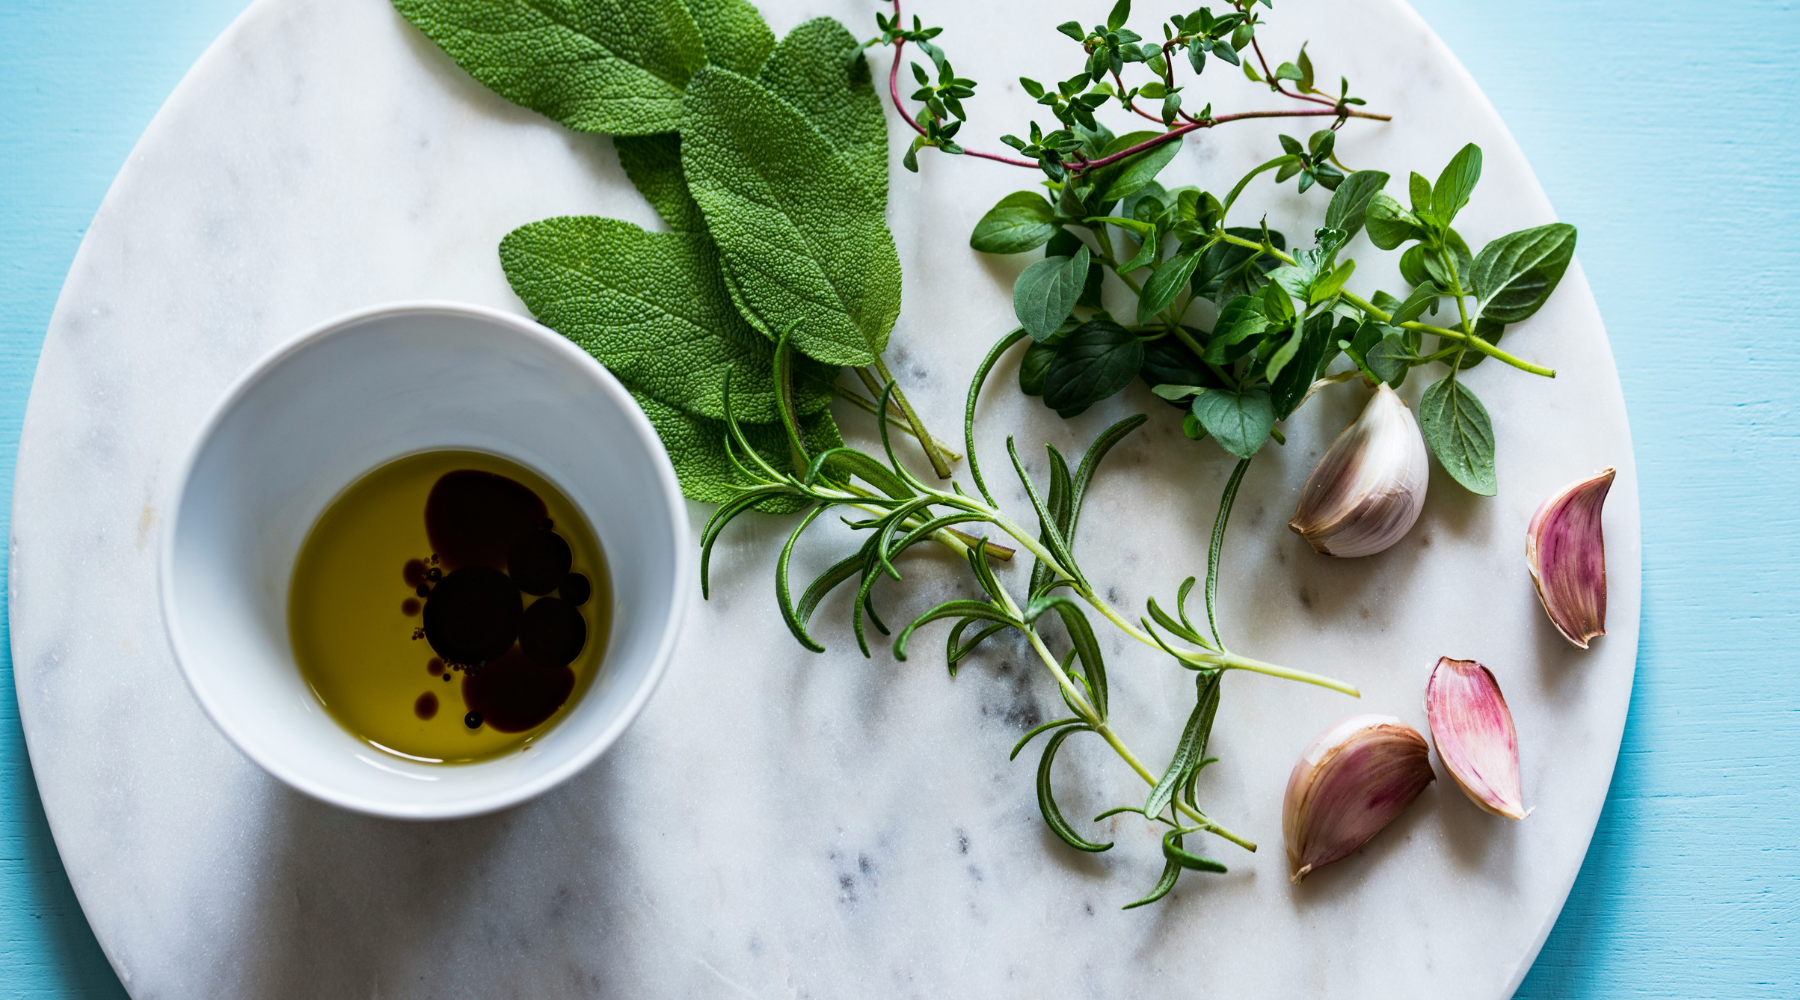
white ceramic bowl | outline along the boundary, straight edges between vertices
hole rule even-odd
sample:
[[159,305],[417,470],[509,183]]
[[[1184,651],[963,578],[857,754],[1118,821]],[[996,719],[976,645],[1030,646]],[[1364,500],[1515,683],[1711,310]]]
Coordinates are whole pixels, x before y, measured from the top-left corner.
[[[164,620],[176,657],[195,696],[217,727],[251,759],[296,789],[343,808],[396,818],[451,818],[505,808],[543,792],[584,768],[614,741],[647,701],[666,666],[693,581],[687,517],[672,466],[651,425],[617,380],[577,346],[538,324],[500,311],[451,303],[412,303],[361,310],[307,332],[260,362],[233,386],[208,419],[179,478],[162,549],[161,586]],[[554,483],[586,516],[605,550],[615,602],[611,632],[600,671],[572,710],[526,752],[465,766],[414,763],[378,752],[344,730],[327,714],[301,679],[288,637],[287,598],[296,555],[317,517],[343,488],[371,469],[406,454],[445,447],[491,452],[521,463]]]

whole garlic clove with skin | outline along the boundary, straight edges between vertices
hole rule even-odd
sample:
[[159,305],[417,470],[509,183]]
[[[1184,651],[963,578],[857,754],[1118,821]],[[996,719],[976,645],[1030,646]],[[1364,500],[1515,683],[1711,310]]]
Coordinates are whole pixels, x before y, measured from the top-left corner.
[[1361,715],[1347,718],[1326,729],[1309,744],[1290,775],[1284,802],[1283,829],[1292,882],[1299,883],[1313,870],[1351,854],[1400,814],[1435,776],[1430,764],[1428,745],[1416,729],[1391,716]]
[[1594,477],[1568,485],[1547,499],[1530,520],[1527,535],[1527,562],[1537,593],[1552,623],[1573,644],[1586,650],[1591,639],[1605,634],[1606,586],[1602,510],[1616,471],[1610,467]]
[[1400,540],[1415,524],[1424,504],[1429,471],[1426,448],[1418,423],[1406,404],[1385,384],[1380,384],[1355,422],[1341,432],[1307,478],[1289,528],[1305,537],[1318,553],[1350,558],[1378,553]]
[[1510,711],[1490,670],[1478,662],[1441,657],[1434,669],[1425,692],[1428,724],[1441,761],[1452,778],[1470,800],[1487,812],[1515,820],[1524,818],[1517,737]]

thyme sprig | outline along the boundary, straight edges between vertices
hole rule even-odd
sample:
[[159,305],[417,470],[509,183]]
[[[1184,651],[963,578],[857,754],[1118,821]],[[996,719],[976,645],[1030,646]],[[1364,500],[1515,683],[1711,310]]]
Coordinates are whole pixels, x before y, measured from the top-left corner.
[[[1178,589],[1173,617],[1152,600],[1135,624],[1103,598],[1076,558],[1074,545],[1082,509],[1102,460],[1120,441],[1148,419],[1141,414],[1121,420],[1097,437],[1074,469],[1054,447],[1046,447],[1051,476],[1045,490],[1028,474],[1012,438],[1007,439],[1008,456],[1038,523],[1033,531],[999,506],[984,479],[974,442],[976,404],[988,375],[1002,356],[1025,336],[1019,329],[998,340],[971,379],[964,417],[965,451],[973,495],[953,481],[947,489],[926,484],[896,458],[885,421],[879,425],[883,455],[879,458],[850,446],[811,450],[790,402],[780,407],[793,467],[783,468],[752,444],[727,404],[727,451],[738,472],[737,496],[718,507],[701,532],[702,593],[709,593],[711,552],[725,528],[741,514],[774,501],[802,513],[775,560],[776,597],[783,621],[800,645],[816,652],[826,648],[808,631],[814,614],[829,594],[853,580],[858,585],[851,606],[852,629],[861,652],[871,655],[865,621],[884,635],[891,632],[875,609],[874,586],[881,578],[904,581],[896,560],[915,545],[931,540],[964,560],[981,596],[948,600],[926,610],[893,634],[892,654],[905,661],[913,634],[930,623],[951,621],[943,656],[951,674],[989,638],[1009,630],[1021,633],[1054,682],[1070,715],[1032,729],[1013,749],[1014,758],[1039,735],[1049,735],[1039,758],[1036,786],[1040,812],[1053,833],[1074,849],[1096,853],[1114,846],[1085,838],[1065,817],[1051,792],[1052,765],[1063,744],[1076,733],[1096,733],[1151,789],[1145,803],[1106,810],[1096,820],[1131,811],[1170,828],[1161,840],[1166,869],[1152,892],[1133,906],[1163,898],[1183,870],[1222,872],[1226,866],[1188,851],[1182,838],[1197,832],[1212,833],[1253,852],[1256,844],[1212,819],[1198,804],[1196,786],[1200,771],[1213,760],[1204,755],[1226,670],[1241,670],[1309,683],[1356,696],[1355,686],[1231,652],[1220,639],[1215,600],[1224,530],[1241,465],[1215,524],[1204,591],[1207,631],[1193,627],[1185,605],[1196,582],[1191,576]],[[1172,760],[1161,772],[1153,771],[1121,738],[1110,711],[1107,670],[1088,611],[1196,674],[1196,704]],[[832,510],[847,511],[846,525],[865,534],[860,548],[831,565],[795,596],[790,570],[795,551],[809,528]],[[969,534],[984,527],[1030,552],[1035,561],[1022,600],[1002,583],[990,560],[987,539]],[[771,377],[778,397],[791,400],[793,353],[785,335],[777,346]],[[1068,649],[1058,657],[1043,626],[1051,620],[1062,624]],[[878,406],[885,410],[895,387],[884,384]]]

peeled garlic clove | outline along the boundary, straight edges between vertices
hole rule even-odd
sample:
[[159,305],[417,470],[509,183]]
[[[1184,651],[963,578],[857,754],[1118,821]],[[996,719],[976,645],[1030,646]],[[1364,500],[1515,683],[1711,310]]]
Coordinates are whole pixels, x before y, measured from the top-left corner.
[[1315,737],[1292,770],[1284,799],[1283,828],[1292,880],[1297,883],[1313,870],[1351,854],[1400,814],[1435,776],[1430,765],[1428,746],[1418,731],[1392,716],[1360,715],[1342,720]]
[[1517,739],[1511,713],[1491,672],[1479,662],[1441,657],[1434,669],[1425,694],[1429,727],[1440,758],[1456,784],[1476,805],[1493,814],[1513,819],[1524,819]]
[[1386,384],[1379,385],[1357,420],[1341,432],[1309,475],[1289,527],[1306,538],[1318,553],[1349,558],[1377,553],[1399,541],[1414,525],[1423,507],[1429,471],[1425,444],[1418,423],[1406,405]]
[[1537,592],[1550,620],[1569,641],[1583,649],[1589,648],[1589,640],[1605,634],[1606,585],[1602,509],[1616,472],[1610,467],[1596,476],[1568,485],[1545,501],[1529,522],[1527,538],[1527,561]]

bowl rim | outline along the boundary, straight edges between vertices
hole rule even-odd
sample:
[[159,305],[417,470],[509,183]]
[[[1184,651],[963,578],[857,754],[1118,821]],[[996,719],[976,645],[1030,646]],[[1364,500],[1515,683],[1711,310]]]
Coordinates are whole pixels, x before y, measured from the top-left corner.
[[[566,338],[528,318],[488,306],[444,300],[405,300],[358,308],[313,325],[267,352],[233,381],[209,410],[188,446],[174,479],[168,520],[159,542],[159,607],[166,637],[184,680],[207,718],[240,752],[287,785],[320,801],[358,813],[395,819],[432,820],[474,817],[512,807],[544,793],[588,767],[632,724],[659,685],[672,658],[694,585],[690,521],[671,459],[644,412],[617,378],[594,358]],[[552,769],[499,792],[438,802],[402,805],[344,791],[300,774],[263,752],[219,704],[192,667],[174,596],[174,554],[187,494],[198,460],[235,407],[285,363],[318,343],[382,319],[435,315],[482,321],[535,340],[585,374],[622,411],[639,444],[653,456],[658,488],[673,530],[676,561],[668,609],[648,670],[628,697],[622,710],[585,744]]]

